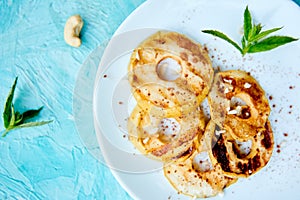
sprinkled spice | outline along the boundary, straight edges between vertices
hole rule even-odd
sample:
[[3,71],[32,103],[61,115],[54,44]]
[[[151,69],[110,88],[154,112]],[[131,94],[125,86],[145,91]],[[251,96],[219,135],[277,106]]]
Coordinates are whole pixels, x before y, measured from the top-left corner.
[[269,100],[272,100],[273,98],[273,96],[269,96]]
[[289,89],[294,89],[296,87],[294,86],[289,86]]
[[104,74],[103,78],[107,78],[107,76],[108,75]]
[[117,102],[121,105],[124,103],[121,101]]
[[277,153],[280,153],[281,152],[280,149],[277,149]]
[[288,133],[286,133],[282,134],[286,137],[288,136]]
[[205,50],[208,54],[209,51],[207,47],[205,45],[203,49],[204,49],[204,52]]

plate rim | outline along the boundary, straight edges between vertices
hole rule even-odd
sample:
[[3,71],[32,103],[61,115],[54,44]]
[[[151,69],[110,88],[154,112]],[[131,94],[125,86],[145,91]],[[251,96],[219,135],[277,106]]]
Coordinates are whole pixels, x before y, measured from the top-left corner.
[[[129,19],[129,22],[131,18],[134,18],[139,11],[148,5],[152,2],[156,3],[156,0],[147,0],[149,1],[145,1],[132,12],[121,24],[117,29],[112,37],[117,34],[118,34],[122,33],[124,28],[128,22]],[[135,199],[139,199],[139,198],[134,191],[129,188],[128,187],[125,182],[124,183],[120,177],[119,172],[113,169],[110,169],[111,172],[118,182],[131,197]],[[94,108],[95,96],[95,89],[97,85],[98,84],[96,84],[101,75],[102,71],[98,69],[97,72],[94,84],[94,90],[93,101],[93,112],[95,112]],[[294,1],[290,0],[276,0],[276,2],[292,2],[296,5],[293,6],[299,7]],[[248,3],[252,0],[248,0],[244,2],[240,2],[238,3],[242,4]],[[230,0],[227,2],[238,2],[235,0]],[[96,122],[94,123],[95,129],[97,125],[98,126]],[[218,2],[219,0],[215,1]],[[94,119],[95,121],[95,116]],[[206,0],[202,0],[204,1]]]

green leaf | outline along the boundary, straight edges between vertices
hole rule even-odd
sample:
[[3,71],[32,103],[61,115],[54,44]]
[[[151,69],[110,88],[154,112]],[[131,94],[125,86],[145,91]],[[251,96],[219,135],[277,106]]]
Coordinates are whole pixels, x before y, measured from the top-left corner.
[[278,27],[280,28],[275,28],[264,31],[254,37],[249,40],[249,42],[256,42],[262,39],[263,38],[264,38],[270,34],[279,30],[283,28],[284,27]]
[[32,118],[38,115],[43,108],[43,106],[38,109],[34,109],[26,111],[25,112],[21,114],[22,118],[22,120],[15,124],[17,125],[21,124],[27,120]]
[[252,20],[251,15],[249,11],[248,6],[247,6],[244,12],[244,27],[243,25],[244,31],[244,35],[246,40],[249,40],[250,31],[252,30]]
[[261,24],[257,24],[259,25],[253,25],[252,30],[251,28],[250,32],[248,36],[248,40],[247,40],[249,43],[254,40],[252,39],[257,36],[260,32],[262,28]]
[[54,120],[50,120],[48,121],[34,122],[30,122],[26,123],[16,126],[11,127],[7,129],[3,132],[2,137],[5,137],[9,131],[16,129],[31,127],[40,126],[47,124],[52,122]]
[[266,51],[271,50],[278,47],[291,42],[298,40],[298,39],[293,38],[288,36],[272,36],[267,38],[266,38],[251,46],[250,47],[248,50],[249,53],[253,53]]
[[11,106],[11,117],[8,128],[14,127],[15,123],[15,113],[13,103]]
[[242,49],[245,49],[246,45],[246,42],[245,37],[242,37],[241,44],[242,42]]
[[243,26],[244,30],[244,35],[243,35],[241,40],[242,48],[235,42],[223,33],[219,31],[215,30],[203,30],[202,32],[210,34],[220,38],[228,42],[232,45],[239,50],[242,55],[243,56],[248,53],[253,53],[271,50],[275,48],[294,41],[299,40],[288,36],[274,36],[267,38],[266,37],[270,34],[281,29],[282,27],[270,29],[262,32],[262,27],[261,23],[255,24],[252,25],[252,19],[251,14],[247,6],[244,12],[244,22]]
[[28,127],[41,126],[52,122],[54,120],[50,120],[48,121],[33,122],[30,122],[24,123],[15,127],[16,128],[23,128]]
[[11,120],[12,112],[12,103],[15,90],[18,78],[19,77],[16,77],[14,82],[8,95],[6,101],[4,108],[3,117],[4,122],[4,126],[6,129],[9,125]]
[[253,26],[255,26],[256,27],[256,31],[255,35],[258,35],[262,29],[262,27],[261,23],[258,24]]
[[5,137],[9,131],[7,128],[2,134],[2,137]]
[[9,127],[6,129],[5,130],[2,135],[2,137],[5,137],[9,131],[17,129],[24,128],[33,127],[40,126],[53,122],[53,120],[49,120],[49,121],[31,122],[24,123],[16,126]]
[[216,30],[202,30],[203,33],[205,33],[213,35],[222,39],[230,43],[231,44],[241,52],[239,53],[243,53],[243,52],[240,46],[227,36],[223,33]]
[[254,27],[250,30],[247,41],[251,41],[251,39],[255,36],[257,31],[257,27],[256,26],[252,26]]
[[23,117],[20,113],[21,112],[16,111],[18,112],[15,112],[15,124],[18,124],[22,121]]
[[28,110],[22,113],[22,114],[14,109],[13,100],[14,93],[16,86],[18,78],[17,76],[10,91],[6,100],[6,102],[4,108],[3,116],[5,129],[3,132],[2,137],[5,137],[9,131],[16,129],[28,127],[40,126],[52,122],[52,120],[48,121],[34,122],[26,122],[27,120],[32,118],[38,115],[43,108],[43,107],[38,108],[40,109],[34,109]]

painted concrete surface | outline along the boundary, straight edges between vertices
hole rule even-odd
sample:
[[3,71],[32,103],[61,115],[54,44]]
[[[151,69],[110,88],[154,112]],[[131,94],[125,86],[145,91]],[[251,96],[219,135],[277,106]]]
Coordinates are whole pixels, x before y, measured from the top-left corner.
[[[39,127],[16,130],[11,132],[4,138],[0,138],[0,199],[131,199],[114,178],[108,168],[96,158],[98,153],[96,140],[84,140],[81,130],[93,128],[91,127],[79,127],[75,124],[81,119],[76,118],[85,107],[80,107],[80,102],[85,100],[91,104],[91,97],[92,81],[88,79],[94,76],[99,60],[98,53],[101,53],[101,47],[113,34],[118,27],[134,9],[138,7],[144,0],[72,0],[61,1],[39,0],[0,0],[0,112],[2,113],[5,100],[15,77],[19,78],[14,100],[15,108],[20,111],[32,108],[37,108],[43,105],[44,108],[36,120],[44,120],[53,119],[52,123]],[[83,45],[79,48],[70,47],[66,44],[63,37],[63,31],[65,23],[69,16],[80,13],[84,21],[84,25],[81,36]],[[86,95],[82,95],[85,89],[80,84],[88,80]],[[4,129],[2,116],[0,118],[0,131]],[[89,69],[88,64],[94,67]],[[299,0],[294,1],[299,5]],[[78,96],[82,99],[78,102]]]
[[[107,167],[97,160],[90,152],[82,141],[76,127],[73,110],[75,84],[82,66],[87,58],[97,47],[110,38],[118,27],[134,9],[141,4],[144,0],[118,0],[114,1],[108,0],[65,1],[33,0],[26,1],[20,0],[2,0],[0,4],[0,20],[0,105],[4,105],[5,100],[15,77],[19,77],[14,100],[15,108],[20,111],[38,107],[43,105],[44,108],[36,120],[55,120],[50,124],[39,127],[16,130],[11,132],[4,138],[0,138],[0,199],[131,199],[128,195],[116,181]],[[65,23],[68,17],[75,14],[80,14],[84,21],[84,27],[81,33],[82,43],[81,48],[74,48],[67,45],[64,40],[63,33]],[[4,130],[2,116],[0,122],[0,130]]]

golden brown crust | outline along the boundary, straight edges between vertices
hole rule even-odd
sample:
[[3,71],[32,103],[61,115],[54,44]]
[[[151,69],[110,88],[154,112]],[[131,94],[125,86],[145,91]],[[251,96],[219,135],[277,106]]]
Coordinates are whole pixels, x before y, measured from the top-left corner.
[[[211,111],[211,118],[219,127],[229,126],[233,130],[234,138],[241,138],[245,139],[254,136],[258,130],[262,130],[268,118],[270,111],[269,104],[264,91],[255,79],[246,72],[238,70],[232,70],[228,71],[220,72],[215,75],[214,83],[208,96],[208,99]],[[241,106],[232,105],[231,101],[232,97],[242,99],[247,105]]]
[[212,127],[210,125],[206,127],[204,135],[200,136],[200,140],[198,142],[198,147],[191,155],[188,159],[184,160],[175,161],[174,163],[164,165],[164,174],[169,181],[175,189],[179,192],[189,196],[201,198],[205,198],[214,196],[222,192],[224,189],[237,181],[237,178],[233,178],[226,175],[223,171],[220,164],[212,156],[210,160],[212,165],[212,169],[207,171],[201,171],[194,166],[195,161],[194,159],[197,154],[205,152],[209,155],[212,155],[211,146],[211,131]]
[[[191,111],[196,108],[207,95],[213,79],[213,70],[207,52],[202,49],[201,45],[195,42],[183,35],[175,32],[159,31],[148,38],[137,47],[132,54],[128,69],[129,73],[129,81],[133,89],[133,93],[139,104],[145,104],[145,101],[159,107],[163,108],[172,112],[178,109]],[[181,67],[180,77],[173,81],[162,80],[157,74],[156,68],[157,64],[167,58],[171,58],[179,63]]]
[[[151,158],[165,162],[168,162],[186,155],[186,152],[189,152],[193,145],[195,139],[197,139],[198,134],[202,134],[205,126],[204,121],[204,116],[201,110],[198,109],[193,112],[187,114],[175,115],[162,115],[160,116],[151,114],[151,111],[142,109],[138,106],[136,106],[130,117],[128,121],[128,131],[130,140],[139,151],[144,154]],[[172,136],[167,136],[160,133],[158,127],[162,120],[171,118],[176,120],[180,125],[180,131],[176,135]]]
[[[207,52],[197,43],[183,35],[175,32],[159,31],[148,38],[137,47],[132,54],[128,68],[129,73],[128,77],[132,88],[132,92],[138,104],[133,111],[128,121],[129,139],[139,151],[151,158],[164,162],[164,175],[178,192],[193,197],[205,198],[214,196],[223,191],[223,189],[236,182],[239,177],[248,177],[263,168],[268,162],[272,154],[274,143],[273,133],[268,118],[270,111],[269,104],[264,91],[258,83],[249,73],[239,70],[233,70],[221,72],[214,74]],[[169,57],[181,66],[181,71],[176,79],[168,81],[159,76],[157,65]],[[180,131],[175,134],[175,128],[170,135],[162,133],[158,125],[163,120],[173,118],[180,124]],[[198,105],[208,96],[211,119],[205,128],[204,116]],[[250,151],[246,153],[241,150],[240,146],[245,143],[250,143]],[[201,166],[203,162],[196,159],[203,159],[203,155],[207,156],[211,164]],[[244,102],[234,102],[235,98]],[[210,168],[202,170],[202,166]],[[216,132],[216,126],[221,129]]]
[[229,176],[234,177],[247,177],[257,172],[265,166],[268,162],[271,157],[273,149],[274,143],[273,134],[269,120],[265,125],[263,130],[258,131],[254,137],[250,139],[252,144],[251,149],[248,155],[241,155],[237,149],[235,149],[236,144],[236,140],[232,136],[232,130],[228,127],[225,128],[225,132],[221,134],[217,141],[212,148],[213,156],[217,161],[220,165],[224,173]]

